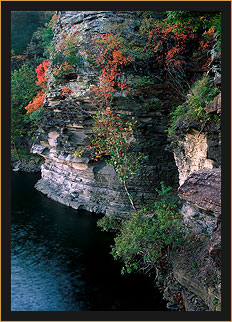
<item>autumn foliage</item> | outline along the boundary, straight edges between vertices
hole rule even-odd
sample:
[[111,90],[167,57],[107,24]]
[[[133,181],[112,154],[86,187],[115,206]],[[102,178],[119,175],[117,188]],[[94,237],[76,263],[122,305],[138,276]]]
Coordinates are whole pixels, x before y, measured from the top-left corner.
[[121,74],[122,68],[129,64],[132,60],[132,58],[123,54],[122,49],[122,45],[119,39],[114,35],[110,33],[104,33],[106,34],[99,35],[92,39],[92,46],[89,51],[94,61],[101,69],[100,81],[100,85],[96,85],[92,87],[91,91],[95,96],[98,103],[104,106],[107,106],[111,104],[113,96],[113,92],[118,88],[122,91],[129,93],[130,89],[131,88],[127,88],[126,82],[121,80]]
[[165,70],[170,70],[175,71],[178,67],[182,67],[185,62],[184,58],[189,45],[194,39],[194,33],[192,28],[189,23],[185,26],[178,23],[164,25],[160,23],[155,23],[150,31],[149,30],[147,45],[150,49],[152,53],[157,55],[157,61],[163,64]]
[[72,90],[68,87],[63,87],[62,90],[61,97],[64,98],[68,96],[68,95],[72,93]]
[[40,87],[41,90],[39,91],[33,99],[33,100],[29,102],[29,103],[25,108],[27,111],[27,113],[32,113],[42,106],[45,97],[45,93],[47,84],[46,70],[47,71],[50,61],[48,60],[44,60],[42,63],[35,68],[36,73],[37,77],[36,85]]
[[37,80],[36,84],[42,87],[42,88],[46,87],[47,80],[46,75],[46,71],[49,65],[50,61],[48,60],[44,60],[41,64],[37,66],[35,70],[37,75]]
[[40,107],[42,106],[45,96],[45,93],[44,93],[40,91],[40,93],[39,91],[31,102],[30,100],[30,102],[25,108],[27,111],[27,113],[31,113],[35,111]]
[[200,44],[199,49],[205,51],[209,49],[212,45],[214,41],[215,29],[215,28],[213,25],[212,27],[208,29],[210,30],[204,32],[203,37],[204,35],[204,39],[200,41]]

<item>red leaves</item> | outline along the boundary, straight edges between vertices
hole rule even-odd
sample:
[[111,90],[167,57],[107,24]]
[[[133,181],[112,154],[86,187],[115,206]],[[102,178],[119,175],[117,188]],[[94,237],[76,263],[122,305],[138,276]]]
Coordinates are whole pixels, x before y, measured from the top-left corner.
[[50,61],[48,60],[44,60],[41,64],[36,67],[35,70],[37,74],[37,79],[36,84],[40,86],[41,89],[36,95],[33,99],[25,108],[27,111],[27,113],[31,113],[35,111],[40,107],[42,106],[45,96],[45,92],[47,84],[46,71],[48,68]]
[[110,105],[116,85],[118,85],[118,88],[122,91],[126,91],[126,86],[125,82],[117,82],[122,68],[132,61],[132,58],[129,56],[124,56],[122,52],[122,45],[118,37],[110,33],[106,33],[97,36],[91,39],[93,44],[89,51],[90,54],[95,62],[102,68],[101,73],[99,86],[93,86],[90,93],[94,93],[96,100],[100,103],[106,106]]
[[175,70],[176,68],[184,63],[184,60],[179,60],[179,56],[183,55],[186,50],[189,40],[194,39],[194,35],[192,27],[188,25],[184,26],[176,23],[172,25],[171,24],[163,25],[156,23],[153,29],[149,31],[148,36],[147,46],[151,48],[154,52],[158,54],[157,61],[164,64],[164,69],[171,69]]
[[32,102],[31,100],[30,102],[25,108],[27,111],[27,113],[31,113],[35,111],[40,107],[42,106],[45,96],[45,93],[44,93],[40,91],[40,92],[37,93]]
[[36,83],[36,84],[41,86],[42,88],[46,87],[47,79],[45,74],[50,62],[49,60],[44,60],[41,64],[36,67],[35,70],[37,74],[37,79],[38,79]]
[[204,39],[200,41],[200,44],[199,49],[205,51],[211,46],[214,40],[215,27],[213,25],[209,30],[204,32],[203,37],[204,35]]
[[68,87],[63,87],[62,90],[61,96],[63,99],[66,95],[67,96],[72,93],[72,90]]

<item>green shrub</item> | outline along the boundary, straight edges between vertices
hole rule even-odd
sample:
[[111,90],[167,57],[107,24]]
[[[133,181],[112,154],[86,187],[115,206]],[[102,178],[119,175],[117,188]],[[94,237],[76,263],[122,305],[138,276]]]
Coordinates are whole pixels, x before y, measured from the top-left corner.
[[147,206],[133,214],[126,220],[119,223],[117,220],[103,217],[98,224],[103,230],[116,229],[120,229],[115,239],[115,244],[112,248],[112,254],[115,259],[120,260],[124,262],[124,266],[122,269],[122,274],[134,271],[151,269],[167,261],[167,256],[168,248],[175,246],[176,247],[181,245],[183,233],[183,227],[180,220],[180,216],[176,208],[176,203],[173,198],[170,187],[167,187],[161,182],[161,190],[157,190],[160,197],[149,206]]
[[15,70],[12,75],[11,80],[11,141],[15,151],[18,150],[22,145],[25,150],[25,140],[28,136],[28,129],[29,125],[27,119],[25,107],[33,98],[36,94],[38,87],[35,83],[36,79],[36,72],[32,69],[30,64],[24,64],[19,70]]
[[54,67],[58,67],[65,62],[73,66],[83,67],[84,63],[84,60],[82,55],[75,50],[75,51],[70,52],[68,55],[64,55],[63,53],[57,53],[52,56],[51,66]]
[[135,76],[134,79],[134,83],[139,86],[142,86],[151,85],[155,84],[154,80],[149,76]]
[[220,12],[198,11],[167,11],[167,17],[166,19],[168,22],[173,24],[177,22],[180,23],[185,24],[185,25],[189,23],[193,28],[194,32],[202,32],[203,36],[205,36],[205,32],[207,32],[210,28],[214,27],[217,37],[217,45],[219,50],[221,50],[221,14]]
[[33,142],[35,138],[35,134],[43,118],[44,110],[42,107],[40,108],[39,108],[35,111],[29,114],[26,114],[25,117],[28,116],[28,121],[29,125],[28,134],[31,138]]
[[65,61],[58,67],[53,68],[53,75],[55,79],[55,81],[58,85],[58,83],[62,83],[63,80],[68,79],[71,75],[75,75],[76,74],[76,70],[74,66],[70,65],[67,61]]
[[[205,124],[209,120],[212,118],[211,115],[206,113],[206,105],[214,100],[217,95],[218,95],[220,91],[218,88],[214,87],[210,84],[209,77],[205,76],[196,82],[195,82],[191,89],[190,93],[186,102],[176,107],[176,109],[170,114],[171,116],[169,131],[169,135],[175,134],[177,127],[183,124],[188,124],[195,121]],[[220,122],[220,118],[217,121],[218,124]]]
[[72,34],[64,33],[63,36],[62,40],[57,43],[56,46],[51,47],[50,50],[52,58],[52,62],[51,63],[52,67],[60,68],[59,67],[60,65],[66,62],[70,65],[74,66],[83,67],[84,60],[82,55],[79,50],[80,48],[80,43],[79,38],[77,33]]
[[121,226],[121,220],[115,218],[111,216],[105,216],[103,217],[97,221],[97,226],[103,231],[112,231],[119,230]]

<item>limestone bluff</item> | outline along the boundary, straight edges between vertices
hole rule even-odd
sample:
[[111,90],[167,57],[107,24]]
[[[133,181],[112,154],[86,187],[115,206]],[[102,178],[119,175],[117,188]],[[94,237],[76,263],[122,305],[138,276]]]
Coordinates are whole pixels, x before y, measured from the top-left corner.
[[[147,95],[143,93],[134,97],[123,95],[116,92],[113,99],[114,112],[134,116],[138,122],[133,135],[133,149],[149,156],[143,172],[128,181],[128,188],[133,195],[137,206],[153,199],[155,190],[162,181],[176,188],[180,185],[179,196],[183,201],[180,211],[184,216],[184,221],[194,232],[207,234],[209,240],[201,254],[203,258],[207,258],[207,265],[220,269],[221,231],[221,197],[220,193],[221,175],[221,144],[217,129],[214,125],[203,127],[193,123],[187,128],[183,128],[178,131],[175,139],[168,143],[167,130],[168,115],[172,105],[171,97],[173,89],[162,81],[162,70],[148,67],[149,73],[155,81]],[[103,161],[93,162],[88,148],[93,122],[92,117],[98,109],[91,101],[90,88],[99,81],[99,70],[89,63],[84,54],[82,64],[58,85],[50,68],[48,75],[48,90],[44,104],[44,117],[31,152],[44,156],[44,163],[41,168],[41,178],[35,187],[49,197],[70,207],[108,215],[127,216],[131,209],[129,201],[113,167]],[[177,305],[176,294],[181,294],[185,310],[215,310],[215,298],[220,299],[221,290],[220,282],[214,289],[204,282],[204,275],[194,282],[191,273],[184,265],[183,258],[173,252],[171,260],[173,268],[156,282],[164,289],[164,298],[168,301],[170,307]],[[84,53],[94,35],[98,33],[105,33],[110,23],[121,23],[133,16],[133,22],[128,27],[128,31],[136,29],[136,13],[127,11],[59,11],[54,33],[53,44],[58,45],[66,34],[71,34],[78,29],[80,55]],[[210,75],[216,86],[220,87],[221,78],[220,71],[220,60],[214,47],[211,54],[212,59]],[[143,72],[135,65],[123,73],[124,79],[131,80]],[[221,108],[220,94],[207,108],[207,113],[218,114]],[[191,79],[195,79],[203,72],[193,68],[189,70]],[[62,87],[71,88],[72,95],[62,99]],[[73,155],[77,149],[84,150],[81,158]]]
[[[98,81],[99,71],[89,66],[87,59],[74,75],[62,85],[55,85],[53,75],[49,74],[49,90],[44,105],[44,121],[40,128],[40,132],[32,149],[32,153],[38,153],[46,159],[41,169],[42,178],[35,187],[53,199],[77,209],[81,208],[98,213],[126,215],[131,208],[123,189],[112,166],[106,165],[103,161],[93,164],[87,148],[89,141],[88,137],[91,132],[92,121],[91,116],[96,113],[96,107],[90,101],[90,87]],[[134,179],[129,184],[129,189],[135,196],[135,200],[150,200],[154,194],[155,188],[162,180],[169,184],[177,182],[177,170],[172,153],[166,151],[167,139],[166,111],[161,106],[161,101],[154,96],[153,101],[158,109],[151,111],[147,107],[151,98],[135,100],[128,97],[124,97],[120,95],[114,98],[114,110],[129,115],[135,116],[139,123],[134,138],[135,148],[149,156],[149,162],[143,175]],[[73,25],[79,30],[80,44],[80,52],[87,46],[95,33],[104,33],[105,23],[115,22],[120,23],[132,12],[76,12],[60,12],[53,43],[61,42],[63,33],[73,32]],[[73,93],[72,98],[61,99],[60,94],[62,86],[69,87]],[[85,150],[81,158],[74,157],[73,153],[78,147]],[[135,77],[136,71],[130,71],[130,75],[126,77]]]

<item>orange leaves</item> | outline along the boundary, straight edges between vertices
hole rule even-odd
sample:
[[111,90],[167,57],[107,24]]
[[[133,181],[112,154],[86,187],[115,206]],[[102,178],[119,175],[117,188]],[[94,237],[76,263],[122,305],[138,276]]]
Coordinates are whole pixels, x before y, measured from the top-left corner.
[[207,33],[210,34],[214,34],[215,32],[215,27],[213,25],[208,31]]
[[96,100],[103,105],[107,106],[107,105],[111,104],[113,93],[117,84],[121,84],[117,87],[122,91],[126,91],[126,86],[125,82],[119,82],[118,79],[120,75],[122,68],[132,61],[132,57],[123,55],[122,50],[122,44],[120,38],[110,33],[106,33],[97,36],[92,39],[93,44],[89,51],[94,61],[102,68],[101,72],[100,81],[100,86],[92,86],[91,92],[95,94]]
[[[170,24],[155,22],[152,27],[148,32],[147,37],[147,46],[151,54],[153,54],[159,63],[163,65],[164,70],[167,70],[172,73],[178,72],[182,69],[189,59],[191,54],[189,54],[197,48],[202,52],[203,56],[211,49],[215,39],[215,30],[214,26],[213,26],[203,33],[203,37],[199,36],[196,32],[194,35],[194,30],[190,23],[185,24],[178,23]],[[204,69],[204,65],[202,68]]]
[[74,73],[75,72],[75,68],[67,62],[66,61],[62,63],[59,67],[55,67],[53,71],[53,74],[56,79],[58,79],[62,78],[71,73]]
[[63,99],[66,95],[67,96],[72,93],[72,90],[68,87],[63,87],[62,90],[61,96]]
[[204,39],[200,41],[200,44],[199,49],[204,51],[208,49],[212,44],[214,39],[215,29],[215,28],[213,25],[209,30],[204,32],[203,37],[204,35]]
[[25,108],[27,111],[27,113],[31,113],[35,111],[40,107],[42,106],[45,96],[45,93],[44,93],[41,91],[37,93],[32,102],[31,100],[30,102]]
[[147,46],[151,48],[154,53],[158,54],[157,61],[164,64],[164,69],[173,69],[173,71],[179,66],[183,64],[184,60],[180,60],[179,57],[183,55],[186,50],[188,45],[188,41],[194,39],[194,35],[192,27],[188,24],[184,26],[178,23],[172,24],[165,24],[161,25],[157,23],[153,26],[154,28],[149,31],[148,35]]
[[46,71],[48,68],[50,61],[48,60],[44,60],[41,64],[37,66],[35,70],[37,74],[37,78],[36,85],[39,85],[41,89],[36,95],[33,99],[25,108],[27,111],[27,113],[31,113],[35,111],[44,104],[43,103],[43,102],[45,98],[45,92],[47,84]]
[[132,58],[128,56],[129,57],[123,56],[121,49],[119,49],[117,50],[112,51],[112,59],[111,64],[117,64],[126,65],[127,63],[132,61]]
[[118,86],[122,91],[126,89],[127,87],[127,86],[125,82],[126,81],[122,81],[118,83]]
[[46,87],[47,79],[45,74],[50,62],[49,60],[44,60],[41,64],[36,67],[35,70],[37,74],[37,80],[36,84],[42,87],[42,88]]

